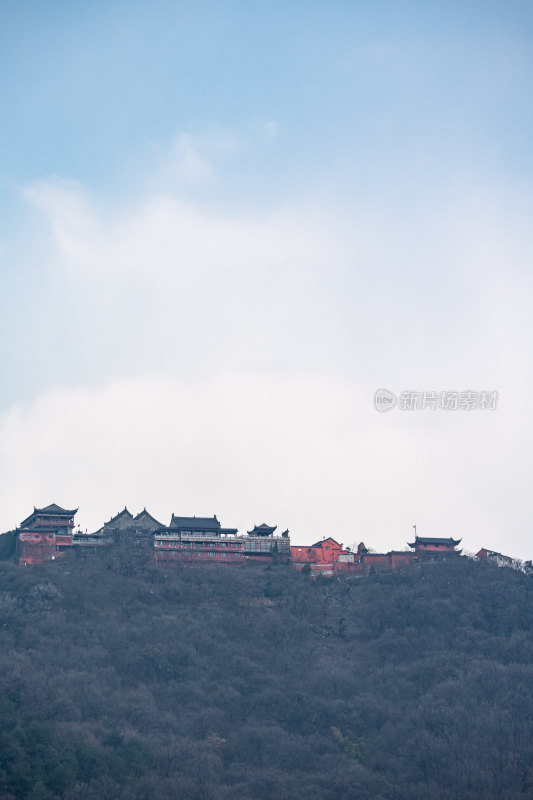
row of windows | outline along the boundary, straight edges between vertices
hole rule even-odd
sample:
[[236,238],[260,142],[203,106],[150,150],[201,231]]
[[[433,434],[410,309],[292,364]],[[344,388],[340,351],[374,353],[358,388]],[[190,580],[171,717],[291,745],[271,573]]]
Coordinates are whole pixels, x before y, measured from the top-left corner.
[[166,540],[156,540],[155,544],[159,547],[171,547],[181,549],[186,548],[191,549],[191,547],[195,550],[199,550],[208,548],[212,549],[227,548],[234,550],[242,550],[242,544],[223,543],[217,542],[216,543],[210,542],[196,542],[192,545],[186,541],[186,543]]
[[[194,542],[192,546],[201,548],[200,547],[233,548],[241,548],[241,543],[232,543],[217,541],[206,541],[204,542]],[[185,545],[187,546],[191,546],[191,542],[186,542]]]
[[211,552],[204,552],[193,550],[182,550],[180,553],[181,556],[186,557],[190,557],[195,559],[210,558],[244,558],[244,554],[240,553],[227,552],[223,553]]
[[245,542],[245,550],[252,552],[272,552],[274,549],[277,543],[270,542]]

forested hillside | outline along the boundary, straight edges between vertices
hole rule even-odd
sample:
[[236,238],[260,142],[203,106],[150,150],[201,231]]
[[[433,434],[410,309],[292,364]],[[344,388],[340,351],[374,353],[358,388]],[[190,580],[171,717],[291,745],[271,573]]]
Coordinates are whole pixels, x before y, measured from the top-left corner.
[[533,577],[461,559],[362,578],[310,579],[288,567],[157,568],[119,548],[84,558],[79,553],[60,563],[24,569],[7,562],[0,563],[0,655],[1,665],[0,798],[41,800],[296,800],[431,800],[510,800],[533,797]]

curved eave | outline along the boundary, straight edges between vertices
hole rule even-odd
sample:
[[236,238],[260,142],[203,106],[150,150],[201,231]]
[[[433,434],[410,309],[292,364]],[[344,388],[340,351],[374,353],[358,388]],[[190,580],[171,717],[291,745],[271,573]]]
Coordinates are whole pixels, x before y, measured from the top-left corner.
[[33,513],[31,514],[21,522],[19,527],[23,527],[29,524],[36,515],[43,514],[47,514],[51,516],[60,516],[72,518],[74,517],[78,510],[79,509],[71,510],[63,510],[60,512],[48,512],[42,509],[35,509]]
[[34,507],[34,513],[42,513],[62,515],[74,515],[78,512],[79,508],[74,509],[70,510],[59,507],[57,511],[52,511],[47,507],[41,509]]
[[445,545],[450,544],[456,547],[463,539],[455,540],[452,537],[446,540],[437,536],[433,541],[430,537],[424,537],[422,538],[416,537],[415,542],[411,543],[407,543],[409,547],[415,548],[418,545],[424,546],[439,545]]

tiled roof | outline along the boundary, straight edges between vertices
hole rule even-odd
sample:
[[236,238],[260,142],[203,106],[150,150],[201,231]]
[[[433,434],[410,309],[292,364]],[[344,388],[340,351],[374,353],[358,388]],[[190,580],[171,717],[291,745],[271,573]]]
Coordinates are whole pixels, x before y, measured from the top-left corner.
[[125,506],[124,509],[116,515],[110,519],[108,523],[105,523],[108,525],[124,516],[131,518],[129,519],[133,519],[133,516]]
[[78,509],[67,510],[60,507],[56,504],[53,504],[41,509],[34,507],[34,511],[25,519],[21,522],[20,527],[23,527],[29,523],[38,515],[47,515],[64,516],[73,517],[76,513]]
[[56,504],[51,504],[44,508],[40,509],[34,508],[34,513],[42,513],[57,514],[73,516],[78,510],[76,507],[76,509],[68,510],[61,507]]
[[190,530],[219,530],[221,526],[215,515],[209,518],[195,517],[178,517],[173,514],[171,519],[170,528],[184,528]]
[[263,522],[260,526],[254,525],[253,530],[246,532],[250,535],[270,535],[276,530],[277,526],[270,526]]
[[453,538],[425,537],[420,537],[416,536],[414,543],[410,543],[409,546],[412,547],[416,546],[416,544],[441,545],[439,544],[456,546],[460,543],[461,539],[455,541]]
[[319,547],[326,543],[327,542],[331,542],[340,547],[342,546],[335,540],[331,537],[327,537],[329,538],[320,541],[310,546],[313,547]]
[[144,518],[148,518],[155,523],[158,527],[163,527],[162,523],[161,523],[157,520],[144,508],[144,509],[133,518],[133,521],[139,521],[143,519]]

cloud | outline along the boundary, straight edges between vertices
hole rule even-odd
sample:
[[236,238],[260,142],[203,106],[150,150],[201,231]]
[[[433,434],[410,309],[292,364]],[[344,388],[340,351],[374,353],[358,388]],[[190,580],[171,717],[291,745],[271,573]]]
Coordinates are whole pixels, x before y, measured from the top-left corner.
[[275,265],[291,270],[312,267],[324,262],[336,248],[329,232],[317,227],[313,219],[292,209],[280,209],[273,213],[256,216],[252,214],[225,215],[198,203],[186,202],[170,194],[152,194],[125,211],[102,209],[81,185],[53,178],[35,183],[24,190],[25,197],[49,221],[56,250],[56,258],[70,271],[74,270],[87,278],[113,274],[131,280],[144,275],[166,287],[178,284],[184,279],[218,271],[240,273]]
[[[150,193],[129,204],[110,207],[81,186],[55,178],[33,184],[24,191],[29,202],[48,222],[52,237],[47,268],[49,301],[40,294],[40,307],[61,304],[62,315],[47,318],[40,338],[50,337],[53,329],[71,369],[105,377],[157,370],[206,371],[284,362],[283,370],[296,363],[299,353],[310,363],[327,340],[321,332],[326,326],[327,304],[331,304],[331,278],[339,263],[338,239],[326,220],[309,209],[284,207],[260,214],[250,210],[226,215],[205,204],[189,202],[170,194]],[[322,314],[317,317],[312,299],[322,293]],[[65,324],[75,329],[73,337],[64,337]]]
[[[297,518],[306,519],[305,507],[324,479],[330,488],[334,481],[346,487],[351,478],[344,472],[346,419],[352,388],[348,385],[324,386],[320,381],[262,375],[230,374],[191,381],[165,375],[144,376],[124,381],[114,381],[98,389],[57,390],[44,394],[27,406],[13,408],[0,419],[0,459],[6,479],[1,490],[4,519],[16,521],[27,504],[46,503],[52,494],[59,503],[82,505],[80,517],[85,527],[96,527],[125,503],[134,507],[146,505],[166,520],[172,511],[189,514],[216,513],[230,524],[237,522],[242,527],[274,515],[281,526],[303,525]],[[319,510],[315,525],[319,526],[323,510]]]
[[[199,515],[216,513],[223,522],[247,530],[251,524],[264,522],[290,528],[294,542],[305,545],[329,534],[346,544],[364,539],[367,545],[382,549],[403,547],[416,522],[420,534],[461,536],[469,550],[504,542],[500,549],[526,557],[529,549],[520,526],[528,514],[526,480],[507,482],[517,458],[510,431],[519,432],[511,411],[427,414],[395,411],[385,415],[373,411],[371,387],[349,379],[324,381],[319,378],[235,373],[190,380],[168,375],[145,375],[109,383],[93,390],[83,387],[46,392],[24,406],[13,407],[0,417],[1,527],[11,528],[35,506],[51,502],[80,507],[79,520],[83,528],[94,529],[126,504],[135,512],[145,506],[165,523],[172,512]],[[508,508],[496,507],[487,498],[503,490],[513,501]]]
[[58,252],[72,263],[84,262],[86,258],[86,243],[93,240],[98,236],[98,220],[91,205],[91,200],[88,192],[83,185],[77,182],[63,179],[58,176],[51,176],[49,179],[37,182],[24,188],[21,192],[25,198],[50,224],[53,240]]
[[281,127],[277,121],[271,119],[260,123],[257,126],[259,133],[261,134],[265,141],[274,141],[280,135]]
[[[533,391],[528,344],[531,337],[528,216],[517,192],[487,192],[482,185],[460,186],[455,192],[423,198],[358,196],[345,206],[322,195],[261,213],[251,206],[227,211],[154,186],[127,202],[110,204],[81,185],[52,178],[29,185],[24,196],[48,223],[51,235],[44,291],[40,286],[28,314],[41,347],[33,358],[23,406],[14,404],[0,417],[1,499],[6,528],[12,526],[35,503],[81,504],[84,527],[95,527],[126,503],[135,510],[145,504],[166,522],[171,512],[213,513],[242,529],[264,519],[290,528],[301,544],[331,534],[345,543],[362,539],[374,547],[401,547],[415,522],[426,535],[463,535],[467,548],[489,547],[530,558],[527,478],[531,445],[528,399]],[[495,415],[375,413],[371,407],[372,392],[381,385],[393,390],[500,390],[502,407]],[[194,182],[212,181],[215,161],[196,140],[180,139],[174,156]],[[36,378],[40,365],[49,382],[46,392]],[[36,263],[45,248],[37,242]],[[22,342],[32,326],[18,332]]]
[[195,134],[185,131],[180,132],[156,165],[152,164],[149,182],[152,192],[178,194],[182,196],[203,194],[214,189],[219,181],[220,168],[230,163],[242,153],[244,142],[235,132],[218,130],[211,133]]
[[164,179],[193,184],[200,183],[212,177],[213,169],[207,157],[202,153],[200,148],[194,139],[190,134],[182,133],[177,137],[164,169]]

